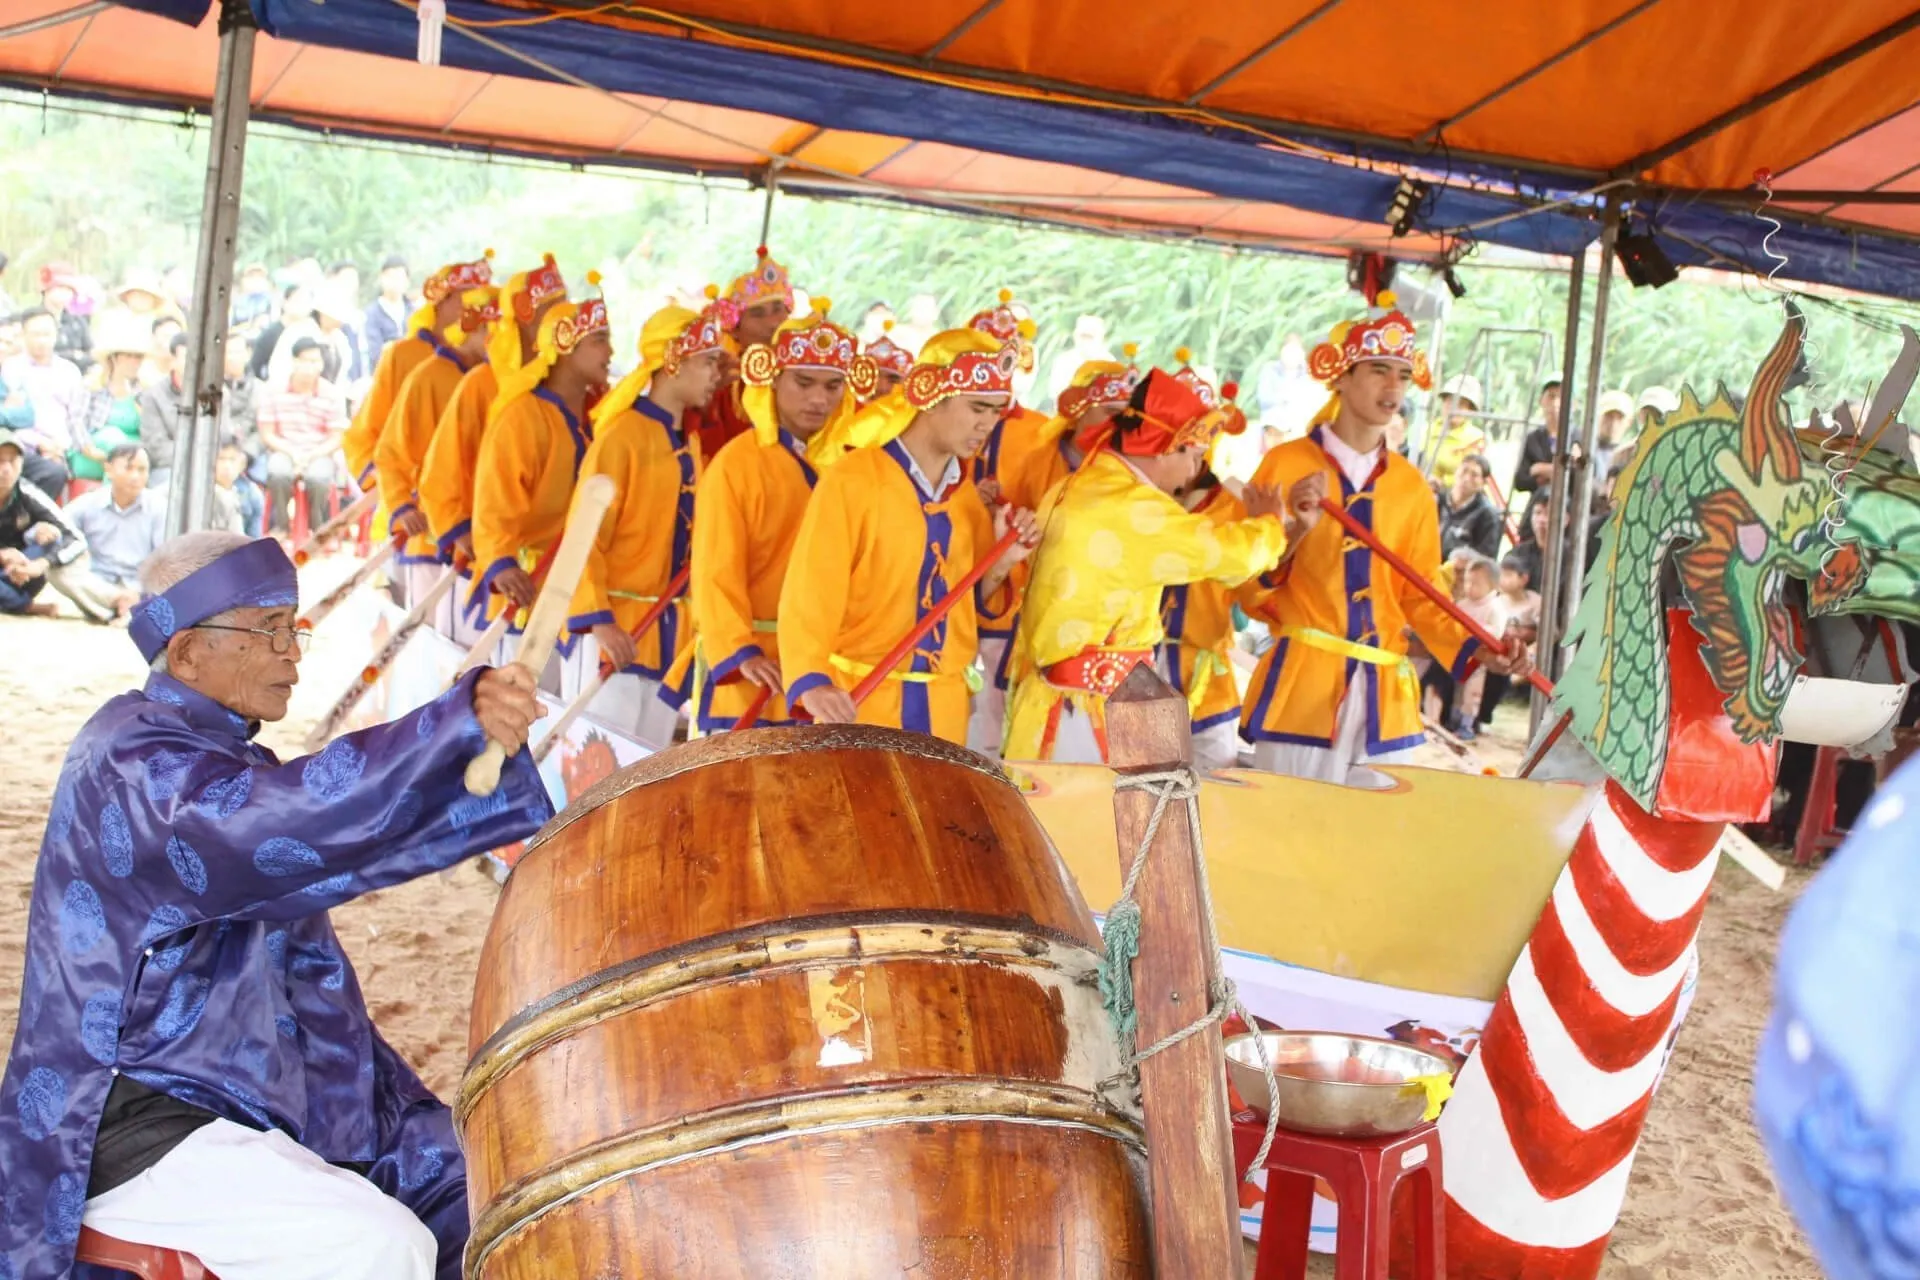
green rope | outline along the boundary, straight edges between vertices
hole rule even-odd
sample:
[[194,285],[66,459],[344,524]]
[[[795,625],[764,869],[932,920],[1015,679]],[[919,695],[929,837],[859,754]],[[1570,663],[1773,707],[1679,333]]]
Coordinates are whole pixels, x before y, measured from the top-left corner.
[[1139,951],[1140,909],[1132,900],[1115,903],[1106,918],[1103,934],[1104,954],[1098,969],[1098,982],[1103,1004],[1120,1045],[1129,1049],[1135,1044],[1138,1018],[1135,1003],[1131,966]]

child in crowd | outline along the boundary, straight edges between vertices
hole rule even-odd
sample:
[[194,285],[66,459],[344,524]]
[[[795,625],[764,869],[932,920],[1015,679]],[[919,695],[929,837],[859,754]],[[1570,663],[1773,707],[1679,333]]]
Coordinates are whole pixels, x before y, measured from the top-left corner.
[[248,464],[247,455],[237,442],[230,440],[221,445],[215,459],[214,527],[242,533],[254,538],[262,537],[264,518],[264,497],[259,488],[244,474]]
[[[1511,642],[1532,646],[1536,640],[1540,610],[1540,595],[1530,580],[1527,557],[1516,551],[1508,553],[1499,568],[1497,600],[1501,608],[1504,633]],[[1495,709],[1513,686],[1510,677],[1488,673],[1476,722],[1482,730],[1491,724]]]

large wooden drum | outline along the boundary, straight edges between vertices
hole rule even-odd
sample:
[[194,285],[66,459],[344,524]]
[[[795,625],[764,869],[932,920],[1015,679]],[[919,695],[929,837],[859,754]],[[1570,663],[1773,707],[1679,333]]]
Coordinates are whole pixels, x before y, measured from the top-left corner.
[[721,736],[678,748],[625,769],[570,806],[533,841],[502,896],[483,951],[472,1016],[472,1059],[457,1102],[473,1217],[467,1276],[506,1280],[560,1277],[985,1280],[1119,1280],[1150,1275],[1138,1117],[1114,1110],[1097,1088],[1119,1065],[1095,979],[1097,933],[1080,892],[1016,789],[983,758],[926,737],[867,727],[793,727]]

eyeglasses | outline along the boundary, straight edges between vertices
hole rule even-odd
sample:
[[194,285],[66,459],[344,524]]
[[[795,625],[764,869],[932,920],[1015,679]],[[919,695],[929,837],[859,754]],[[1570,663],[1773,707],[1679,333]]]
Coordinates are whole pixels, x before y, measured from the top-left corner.
[[277,655],[285,655],[296,646],[301,654],[305,654],[311,647],[312,635],[311,629],[291,624],[272,628],[255,628],[218,624],[200,623],[190,629],[216,630],[260,635],[270,637],[271,651]]

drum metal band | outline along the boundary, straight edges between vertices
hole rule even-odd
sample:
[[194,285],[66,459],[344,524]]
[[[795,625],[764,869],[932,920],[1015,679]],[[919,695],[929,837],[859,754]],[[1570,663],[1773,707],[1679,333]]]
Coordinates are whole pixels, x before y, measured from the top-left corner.
[[[786,922],[780,931],[702,939],[702,950],[677,948],[606,969],[564,989],[508,1021],[473,1055],[455,1101],[455,1121],[463,1128],[475,1103],[496,1081],[542,1047],[593,1024],[693,990],[739,980],[743,975],[876,964],[905,959],[984,963],[1058,973],[1069,984],[1092,989],[1099,962],[1097,954],[1070,938],[1033,928],[1017,931],[952,917],[847,921],[844,917],[830,924],[823,920]],[[794,923],[814,926],[796,930]]]
[[932,1082],[922,1080],[846,1092],[762,1101],[671,1122],[623,1136],[574,1154],[521,1180],[498,1196],[474,1224],[465,1259],[466,1280],[479,1280],[489,1255],[511,1235],[553,1209],[609,1183],[684,1162],[765,1143],[861,1129],[936,1123],[1013,1123],[1073,1129],[1122,1142],[1142,1157],[1146,1148],[1138,1120],[1112,1110],[1088,1089],[1021,1081],[969,1079]]
[[804,726],[770,727],[749,733],[719,734],[688,743],[637,762],[608,777],[577,798],[528,841],[523,859],[551,840],[573,822],[630,791],[692,771],[732,761],[763,756],[784,756],[804,753],[855,750],[877,751],[957,765],[1013,785],[992,761],[965,748],[925,735],[872,725]]

